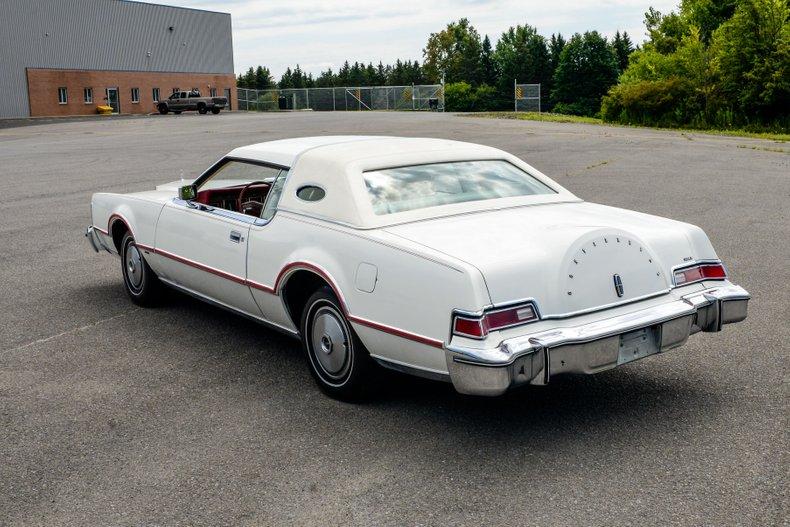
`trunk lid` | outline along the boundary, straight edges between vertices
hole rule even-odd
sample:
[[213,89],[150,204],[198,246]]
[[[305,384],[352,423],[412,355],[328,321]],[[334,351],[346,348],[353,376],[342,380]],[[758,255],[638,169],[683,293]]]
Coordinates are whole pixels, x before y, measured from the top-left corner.
[[441,218],[387,227],[385,231],[475,266],[483,276],[493,304],[497,305],[531,298],[536,300],[542,316],[555,316],[597,309],[666,292],[670,286],[671,267],[693,257],[693,247],[686,233],[686,224],[640,213],[582,202],[532,206]]

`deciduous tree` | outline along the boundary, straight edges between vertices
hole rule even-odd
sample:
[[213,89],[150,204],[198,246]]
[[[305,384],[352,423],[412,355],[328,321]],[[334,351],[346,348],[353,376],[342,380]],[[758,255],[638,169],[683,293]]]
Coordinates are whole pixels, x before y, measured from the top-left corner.
[[431,34],[423,51],[424,59],[423,67],[425,75],[433,82],[438,82],[444,77],[447,82],[465,81],[474,85],[480,82],[481,78],[480,66],[482,47],[482,43],[477,31],[465,17],[458,21],[448,24],[446,28],[440,32]]

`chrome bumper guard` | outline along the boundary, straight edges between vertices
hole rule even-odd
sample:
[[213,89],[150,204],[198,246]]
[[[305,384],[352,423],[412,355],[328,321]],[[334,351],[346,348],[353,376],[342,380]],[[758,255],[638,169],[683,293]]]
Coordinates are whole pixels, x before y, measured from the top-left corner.
[[103,245],[98,237],[98,234],[96,230],[92,225],[86,228],[85,235],[94,251],[98,253],[100,250],[104,249]]
[[620,355],[622,335],[644,330],[640,337],[654,340],[656,352],[661,352],[683,345],[690,335],[699,331],[710,332],[720,331],[723,325],[743,321],[747,317],[748,292],[739,286],[727,283],[721,286],[693,293],[667,303],[579,326],[554,329],[508,339],[495,348],[482,349],[448,346],[446,352],[448,370],[455,388],[459,393],[493,396],[502,394],[510,387],[528,383],[544,385],[548,383],[552,375],[567,373],[593,374],[613,368],[625,362]]

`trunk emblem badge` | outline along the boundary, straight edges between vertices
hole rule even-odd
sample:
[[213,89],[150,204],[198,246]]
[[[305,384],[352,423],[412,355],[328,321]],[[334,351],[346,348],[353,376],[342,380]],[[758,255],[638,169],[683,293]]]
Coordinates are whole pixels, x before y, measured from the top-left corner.
[[622,297],[624,294],[624,289],[622,280],[619,274],[614,274],[613,279],[615,291],[618,297]]

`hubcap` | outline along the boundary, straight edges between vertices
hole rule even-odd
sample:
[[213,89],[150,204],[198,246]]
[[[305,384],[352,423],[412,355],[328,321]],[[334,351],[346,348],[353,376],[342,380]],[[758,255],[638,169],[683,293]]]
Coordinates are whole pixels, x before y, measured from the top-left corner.
[[140,287],[143,277],[143,272],[142,257],[139,251],[135,245],[131,245],[127,248],[125,262],[127,273],[127,277],[132,288],[136,289]]
[[348,338],[343,324],[334,310],[327,307],[321,307],[316,313],[312,327],[311,342],[314,355],[322,369],[330,376],[334,378],[340,377],[344,374],[348,364]]

